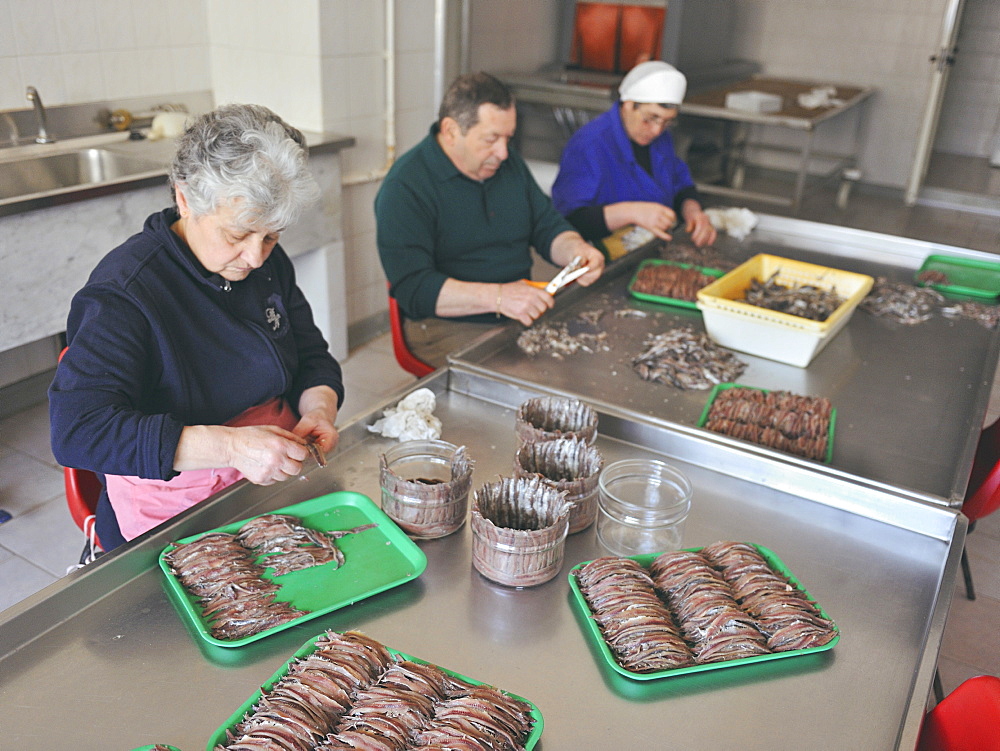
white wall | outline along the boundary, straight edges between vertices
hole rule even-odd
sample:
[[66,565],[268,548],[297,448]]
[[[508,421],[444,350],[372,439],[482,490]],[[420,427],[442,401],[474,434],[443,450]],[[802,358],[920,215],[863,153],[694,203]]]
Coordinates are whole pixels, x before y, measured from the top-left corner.
[[[384,167],[387,160],[385,144],[385,32],[384,0],[320,0],[324,105],[324,124],[326,129],[355,136],[356,146],[344,152],[344,172],[346,180]],[[423,138],[436,116],[437,103],[434,99],[434,0],[395,0],[395,115],[396,155],[402,154]],[[381,181],[344,187],[344,231],[345,235],[348,321],[353,324],[384,312],[387,307],[387,291],[375,241],[374,199]]]
[[935,148],[945,152],[978,157],[989,157],[1000,145],[1000,141],[994,143],[994,134],[1000,132],[1000,9],[996,0],[967,0],[957,43],[958,51],[955,64],[950,72],[948,86],[944,99]]
[[24,90],[31,84],[38,89],[46,106],[142,97],[210,89],[205,0],[0,0],[0,110],[28,108]]
[[[936,50],[947,0],[734,0],[737,5],[734,56],[760,62],[765,74],[834,83],[855,84],[877,89],[870,103],[860,162],[866,182],[903,188],[912,166],[919,127],[932,71],[929,58]],[[848,118],[842,123],[831,123],[830,132],[818,131],[817,148],[846,142],[855,120]]]
[[[298,127],[352,135],[357,143],[342,153],[342,170],[346,180],[380,170],[387,164],[386,135],[386,45],[385,0],[294,0],[278,3],[267,0],[207,0],[210,33],[212,84],[217,101],[255,101],[269,106]],[[433,100],[434,44],[434,0],[397,0],[389,5],[395,11],[395,131],[399,155],[425,136],[438,106]],[[347,322],[360,322],[387,310],[385,279],[376,249],[373,204],[380,180],[347,185],[343,191]]]
[[210,52],[211,84],[217,104],[236,102],[254,102],[271,108],[287,121],[302,129],[320,131],[323,127],[323,108],[320,60],[319,0],[206,0]]

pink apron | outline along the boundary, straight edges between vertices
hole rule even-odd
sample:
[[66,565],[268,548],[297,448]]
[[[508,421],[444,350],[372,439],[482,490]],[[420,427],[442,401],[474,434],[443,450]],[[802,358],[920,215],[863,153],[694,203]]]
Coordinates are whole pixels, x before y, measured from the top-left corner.
[[[168,481],[127,476],[106,475],[107,492],[125,540],[131,540],[184,510],[233,484],[245,476],[234,468],[185,470]],[[250,408],[225,424],[230,427],[258,425],[274,425],[291,431],[297,423],[298,418],[287,402],[280,397]]]

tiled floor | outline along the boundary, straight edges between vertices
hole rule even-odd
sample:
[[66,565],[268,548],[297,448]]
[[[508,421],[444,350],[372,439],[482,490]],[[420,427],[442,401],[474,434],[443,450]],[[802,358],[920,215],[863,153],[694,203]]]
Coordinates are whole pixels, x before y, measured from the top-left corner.
[[[64,500],[61,471],[49,449],[47,405],[42,404],[0,421],[0,506],[14,517],[0,526],[0,610],[8,607],[56,580],[79,558],[83,538],[69,517]],[[1000,610],[1000,513],[982,520],[967,545],[978,593],[977,601],[968,601],[959,582],[948,623],[939,664],[945,692],[951,690],[967,677],[982,673],[1000,675]],[[844,212],[835,208],[830,193],[819,193],[806,200],[799,217],[994,252],[1000,250],[1000,218],[925,207],[905,208],[896,201],[875,195],[855,195]],[[388,334],[352,352],[343,365],[348,396],[341,422],[368,410],[415,381],[395,363]],[[1000,414],[1000,390],[995,387],[988,420]],[[783,213],[773,207],[751,207],[774,213]]]

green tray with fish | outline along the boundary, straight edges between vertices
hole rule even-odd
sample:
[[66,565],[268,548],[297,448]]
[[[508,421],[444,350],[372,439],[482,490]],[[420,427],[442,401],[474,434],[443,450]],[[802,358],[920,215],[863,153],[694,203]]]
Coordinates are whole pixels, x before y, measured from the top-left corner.
[[[833,623],[834,636],[830,641],[821,646],[716,662],[692,665],[668,670],[641,673],[629,670],[618,662],[606,641],[578,584],[575,572],[592,561],[585,561],[573,566],[568,575],[572,602],[581,617],[581,625],[589,642],[596,648],[606,665],[616,672],[628,678],[639,681],[647,681],[726,669],[806,655],[817,654],[831,649],[840,641],[840,629]],[[824,618],[834,621],[814,599],[781,559],[772,550],[754,543],[748,543],[762,555],[772,570],[784,576],[812,602]],[[631,556],[627,556],[647,569],[655,558],[663,553],[652,553]],[[685,548],[686,552],[700,552],[701,548]]]
[[[713,386],[705,405],[695,427],[704,428],[707,422],[710,410],[715,400],[722,391],[734,388],[752,389],[766,393],[770,390],[733,383],[721,383]],[[832,408],[829,423],[826,450],[821,463],[830,464],[832,460],[837,414],[836,408]],[[797,455],[792,452],[785,451],[784,453],[791,453]],[[767,449],[772,447],[763,446]],[[763,445],[755,443],[753,445]]]
[[[339,491],[269,512],[297,517],[305,527],[324,532],[343,531],[370,524],[374,527],[338,538],[335,543],[344,555],[343,566],[332,562],[277,576],[268,568],[263,577],[280,585],[275,599],[307,612],[303,616],[244,638],[220,639],[212,635],[210,621],[204,616],[198,599],[187,591],[172,571],[165,557],[177,544],[187,543],[216,532],[235,533],[254,516],[179,540],[166,547],[159,556],[159,564],[164,573],[168,590],[181,613],[203,640],[220,647],[239,647],[416,579],[426,569],[427,559],[418,546],[367,496],[357,492]],[[266,556],[258,559],[262,564]]]
[[646,259],[638,266],[634,275],[628,286],[628,291],[631,296],[642,301],[688,308],[698,310],[696,300],[687,300],[636,291],[634,287],[642,271],[647,268],[659,266],[671,266],[683,269],[694,269],[701,273],[714,279],[724,276],[726,272],[722,270],[699,266],[692,264],[662,259]]
[[[292,665],[315,651],[315,643],[325,635],[321,633],[306,642],[246,701],[230,715],[223,725],[216,730],[209,740],[206,749],[212,751],[220,744],[224,744],[229,741],[227,733],[243,720],[244,716],[260,701],[263,694],[271,690],[281,679],[287,675]],[[522,748],[529,751],[536,746],[544,728],[543,716],[536,705],[529,700],[508,691],[498,689],[505,694],[530,706],[530,716],[532,720],[532,729]],[[453,677],[477,686],[489,685],[494,688],[498,688],[407,654],[386,646],[387,650],[401,660],[430,665]]]
[[[920,285],[929,287],[947,296],[963,299],[976,299],[982,301],[996,302],[1000,292],[1000,263],[938,255],[929,255],[915,275],[916,282]],[[920,280],[921,275],[929,271],[942,273],[948,281],[940,283],[928,283]]]

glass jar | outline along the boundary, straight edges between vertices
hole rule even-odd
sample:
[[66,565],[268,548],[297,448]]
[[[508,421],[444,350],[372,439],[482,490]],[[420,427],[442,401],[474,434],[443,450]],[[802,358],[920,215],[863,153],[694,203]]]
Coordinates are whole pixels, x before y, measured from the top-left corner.
[[471,511],[473,539],[472,556],[473,566],[485,577],[500,584],[515,587],[530,587],[549,581],[560,571],[563,561],[570,509],[562,493],[536,477],[502,478],[497,482],[487,484],[475,492]]
[[473,463],[467,456],[466,449],[441,440],[417,440],[402,442],[387,450],[380,459],[380,479],[383,511],[413,539],[434,539],[456,532],[464,523],[467,515]]
[[588,445],[593,445],[597,438],[598,417],[596,411],[589,405],[575,398],[548,396],[529,399],[520,405],[515,416],[515,432],[521,444],[567,438],[578,438],[585,441]]
[[649,553],[656,553],[680,549],[684,524],[690,510],[692,493],[691,483],[680,471],[659,460],[623,460],[608,465],[601,474],[599,481],[599,512],[597,522],[598,541],[612,554],[625,556]]
[[569,534],[577,533],[591,526],[597,517],[598,503],[598,481],[604,458],[596,448],[577,438],[562,438],[556,440],[525,444],[518,450],[515,460],[515,475],[519,477],[540,476],[544,482],[565,493],[566,501],[572,505],[569,523]]

